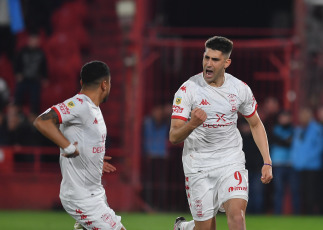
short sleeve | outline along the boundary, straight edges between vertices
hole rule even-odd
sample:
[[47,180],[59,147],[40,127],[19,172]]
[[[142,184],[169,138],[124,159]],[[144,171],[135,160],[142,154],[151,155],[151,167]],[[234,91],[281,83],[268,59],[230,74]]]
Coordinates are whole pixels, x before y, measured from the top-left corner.
[[242,103],[239,108],[239,111],[243,116],[248,118],[253,116],[254,115],[256,111],[258,106],[254,96],[250,88],[247,84],[244,83],[244,84],[241,91],[240,97],[242,101]]
[[69,99],[67,100],[51,107],[57,114],[59,119],[59,123],[62,124],[75,124],[82,123],[82,109],[80,104],[76,102],[72,99]]
[[186,121],[189,117],[191,111],[192,105],[192,88],[188,86],[190,85],[188,83],[184,83],[175,94],[173,102],[173,107],[172,119],[180,119]]

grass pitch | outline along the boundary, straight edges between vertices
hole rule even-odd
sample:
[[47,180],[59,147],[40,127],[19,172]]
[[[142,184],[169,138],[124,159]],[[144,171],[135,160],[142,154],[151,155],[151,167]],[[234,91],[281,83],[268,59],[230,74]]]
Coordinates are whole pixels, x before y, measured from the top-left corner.
[[[0,228],[6,230],[68,230],[73,230],[74,220],[69,215],[64,212],[42,211],[0,211]],[[255,216],[247,215],[247,229],[250,230],[318,230],[323,230],[323,216]],[[189,220],[191,220],[190,214],[184,213],[158,213],[154,214],[138,213],[117,213],[122,216],[122,222],[128,230],[172,230],[174,221],[177,216],[183,216]],[[228,230],[225,215],[217,215],[217,230]]]

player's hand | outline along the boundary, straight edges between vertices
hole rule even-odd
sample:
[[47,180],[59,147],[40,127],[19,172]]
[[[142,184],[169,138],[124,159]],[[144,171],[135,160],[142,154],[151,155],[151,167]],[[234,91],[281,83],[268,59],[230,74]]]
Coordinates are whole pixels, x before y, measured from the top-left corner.
[[190,122],[193,127],[196,128],[202,124],[206,120],[207,116],[206,112],[200,108],[196,108],[192,110],[191,114],[191,118]]
[[264,165],[262,168],[262,175],[261,179],[262,183],[266,184],[270,183],[273,178],[272,169],[273,168],[269,165]]
[[116,171],[116,167],[115,167],[106,161],[112,159],[112,157],[108,156],[104,156],[103,171],[104,174],[105,172],[108,173],[114,172]]
[[63,153],[62,156],[63,156],[67,158],[74,158],[78,156],[79,156],[80,152],[79,154],[79,151],[77,147],[78,143],[76,142],[74,142],[74,145],[76,148],[75,152],[72,154]]

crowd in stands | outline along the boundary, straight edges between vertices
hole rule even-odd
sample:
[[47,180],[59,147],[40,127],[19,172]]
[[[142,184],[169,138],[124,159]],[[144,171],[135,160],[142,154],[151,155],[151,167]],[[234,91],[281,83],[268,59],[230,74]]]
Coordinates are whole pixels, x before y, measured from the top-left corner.
[[83,0],[29,0],[25,1],[15,0],[0,0],[0,99],[0,145],[52,145],[39,135],[33,127],[32,123],[35,117],[49,107],[75,94],[79,87],[79,71],[82,64],[82,54],[86,54],[89,50],[88,17],[87,2]]
[[[270,186],[265,186],[260,183],[260,179],[261,158],[259,159],[260,154],[251,138],[251,132],[245,129],[244,125],[240,126],[241,131],[244,143],[244,149],[246,156],[246,166],[249,171],[250,197],[248,212],[259,214],[270,211],[277,215],[285,213],[294,214],[323,214],[323,200],[321,195],[323,191],[323,185],[320,181],[323,175],[323,107],[321,106],[314,110],[307,107],[300,108],[297,115],[293,116],[290,111],[280,109],[278,101],[274,98],[268,98],[260,109],[259,113],[266,128],[269,142],[272,160],[274,177],[273,182]],[[292,210],[287,210],[289,206]]]

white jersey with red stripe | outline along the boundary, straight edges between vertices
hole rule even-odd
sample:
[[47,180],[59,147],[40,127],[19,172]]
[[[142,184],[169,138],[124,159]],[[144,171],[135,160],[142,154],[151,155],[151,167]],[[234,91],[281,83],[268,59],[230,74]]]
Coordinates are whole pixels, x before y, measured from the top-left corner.
[[237,163],[245,163],[245,156],[242,150],[242,139],[239,131],[237,127],[238,112],[247,117],[251,117],[255,112],[257,108],[257,104],[251,90],[247,84],[225,72],[225,79],[224,84],[220,87],[214,87],[207,84],[203,77],[203,72],[192,77],[184,83],[176,93],[174,97],[172,119],[181,119],[185,121],[190,120],[190,112],[197,107],[202,109],[207,113],[207,118],[205,122],[194,130],[184,141],[183,156],[182,156],[184,171],[186,175],[200,171],[208,170],[225,166]]
[[[67,158],[60,155],[60,164],[62,175],[62,180],[60,190],[60,198],[66,200],[77,200],[95,196],[101,196],[106,194],[101,182],[103,164],[103,160],[105,153],[106,127],[100,108],[94,104],[90,98],[83,94],[78,94],[73,97],[63,102],[52,107],[59,117],[60,129],[64,136],[72,143],[77,142],[77,147],[80,153],[80,155],[74,158]],[[59,149],[62,154],[64,149]]]

